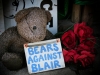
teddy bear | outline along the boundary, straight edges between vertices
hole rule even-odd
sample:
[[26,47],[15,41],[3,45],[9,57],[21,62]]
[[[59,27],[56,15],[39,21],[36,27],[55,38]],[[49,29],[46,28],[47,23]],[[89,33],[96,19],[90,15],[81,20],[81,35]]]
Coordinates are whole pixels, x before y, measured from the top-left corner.
[[43,40],[47,40],[55,38],[53,34],[46,28],[47,23],[51,20],[51,13],[48,11],[42,9],[38,7],[29,7],[31,8],[27,8],[23,9],[16,13],[15,17],[16,25],[16,26],[11,27],[5,30],[0,36],[0,60],[7,69],[12,70],[18,70],[26,66],[26,62],[24,50],[23,44],[27,43],[31,43],[38,42]]

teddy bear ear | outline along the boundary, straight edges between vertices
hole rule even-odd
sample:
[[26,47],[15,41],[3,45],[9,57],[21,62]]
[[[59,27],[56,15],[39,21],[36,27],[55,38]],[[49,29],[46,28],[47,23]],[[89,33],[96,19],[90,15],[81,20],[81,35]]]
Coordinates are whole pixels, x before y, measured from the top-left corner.
[[51,13],[48,11],[47,12],[46,10],[47,18],[48,23],[51,19]]
[[25,17],[30,11],[29,10],[31,9],[24,9],[22,10],[21,10],[18,12],[17,13],[15,16],[15,20],[17,23],[21,21],[21,19]]

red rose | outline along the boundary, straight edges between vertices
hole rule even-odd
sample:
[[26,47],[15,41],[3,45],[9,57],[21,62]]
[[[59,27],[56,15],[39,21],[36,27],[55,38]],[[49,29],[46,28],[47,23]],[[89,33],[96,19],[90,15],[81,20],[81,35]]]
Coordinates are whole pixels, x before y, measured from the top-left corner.
[[76,50],[72,50],[66,51],[68,50],[63,49],[63,54],[65,62],[70,63],[68,62],[75,61],[73,59],[75,54],[76,55],[77,54]]
[[84,43],[86,45],[91,48],[94,48],[95,43],[96,45],[96,41],[95,37],[91,36],[90,37],[84,40],[79,39],[81,40],[80,43]]
[[82,43],[78,45],[77,50],[80,54],[81,51],[91,51],[91,48],[83,43]]
[[62,50],[64,58],[68,53],[68,51],[63,48]]
[[[95,49],[96,39],[93,35],[93,29],[88,26],[87,26],[85,22],[81,22],[83,23],[77,23],[74,25],[74,29],[72,31],[72,29],[65,32],[61,37],[61,41],[63,46],[64,44],[63,53],[63,54],[65,62],[69,63],[71,62],[78,63],[80,62],[83,67],[85,67],[93,63],[95,56]],[[65,50],[66,49],[68,50]]]
[[95,55],[87,51],[82,51],[81,54],[77,59],[78,60],[81,62],[83,67],[87,66],[93,63],[94,61]]
[[62,35],[61,40],[62,40],[62,44],[68,48],[69,49],[73,49],[76,45],[76,37],[73,31],[71,30],[70,30],[66,32]]
[[92,28],[91,28],[88,26],[87,26],[85,22],[81,22],[83,23],[76,23],[74,26],[74,32],[79,38],[83,38],[84,39],[91,35],[93,32]]

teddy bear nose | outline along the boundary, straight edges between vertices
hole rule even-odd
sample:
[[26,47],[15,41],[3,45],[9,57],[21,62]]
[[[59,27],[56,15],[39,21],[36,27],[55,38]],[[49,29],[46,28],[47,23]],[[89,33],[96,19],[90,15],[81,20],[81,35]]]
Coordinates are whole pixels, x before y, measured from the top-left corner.
[[38,27],[35,26],[33,26],[33,30],[34,30]]

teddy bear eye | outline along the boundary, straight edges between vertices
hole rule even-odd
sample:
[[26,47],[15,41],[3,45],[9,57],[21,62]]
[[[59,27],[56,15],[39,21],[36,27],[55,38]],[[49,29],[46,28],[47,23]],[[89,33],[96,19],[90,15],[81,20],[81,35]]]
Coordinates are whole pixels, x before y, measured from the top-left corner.
[[33,30],[37,29],[37,27],[35,26],[33,26]]

